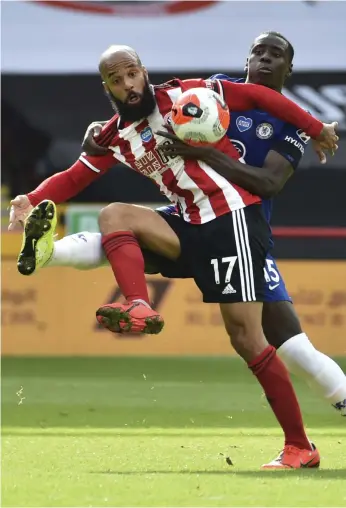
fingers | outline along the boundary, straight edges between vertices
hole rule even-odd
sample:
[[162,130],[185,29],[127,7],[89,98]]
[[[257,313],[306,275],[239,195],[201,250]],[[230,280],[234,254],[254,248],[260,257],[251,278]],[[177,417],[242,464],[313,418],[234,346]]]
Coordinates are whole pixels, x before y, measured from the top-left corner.
[[325,164],[327,161],[327,159],[325,153],[321,150],[316,150],[316,152],[319,158],[321,164]]
[[23,224],[33,207],[31,205],[29,200],[27,196],[24,195],[15,197],[10,203],[9,218],[9,225],[8,229],[11,231],[17,229],[20,222],[22,223],[21,229],[23,228]]
[[338,149],[337,144],[336,144],[339,139],[338,135],[335,132],[335,130],[338,126],[338,122],[333,122],[330,124],[324,124],[324,134],[322,137],[321,141],[321,145],[325,148],[334,156],[334,152]]
[[103,146],[98,145],[95,139],[99,136],[102,130],[103,124],[100,122],[94,122],[90,124],[86,132],[82,143],[82,147],[83,151],[85,151],[87,155],[95,156],[104,155],[108,152],[108,148]]
[[98,145],[93,136],[91,132],[89,132],[87,136],[83,141],[82,146],[83,150],[89,155],[93,156],[102,155],[106,154],[108,152],[108,148],[103,146]]
[[332,156],[334,156],[336,151],[338,150],[338,144],[337,146],[334,142],[333,145],[329,151]]
[[23,231],[24,227],[24,223],[21,221],[17,222],[10,223],[8,227],[8,231]]
[[335,141],[334,137],[325,137],[324,141],[321,144],[321,146],[334,156],[334,152],[338,149],[338,145],[336,143],[336,139]]
[[[314,141],[314,143],[318,143],[318,146],[323,150],[328,149],[328,144],[324,141]],[[336,144],[335,146],[337,146]]]
[[333,157],[335,153],[338,149],[338,145],[336,145],[334,141],[330,141],[328,151]]
[[160,149],[164,150],[177,149],[191,149],[191,147],[190,146],[185,144],[178,141],[172,141],[172,143],[168,143],[166,144],[160,145]]
[[318,157],[321,164],[325,164],[327,160],[326,154],[323,152],[328,149],[324,142],[320,141],[312,140],[312,145],[315,152]]
[[97,145],[97,144],[93,139],[87,143],[85,143],[83,147],[87,154],[87,155],[94,156],[103,155],[107,154],[108,150],[108,148]]
[[102,123],[95,121],[97,122],[93,122],[88,126],[87,131],[88,135],[91,132],[93,136],[95,136],[99,135],[102,129]]
[[168,155],[181,155],[179,156],[189,155],[191,152],[191,147],[186,146],[172,143],[172,144],[160,146],[160,150],[163,154]]
[[178,155],[183,157],[190,155],[191,150],[191,146],[186,144],[179,139],[176,135],[164,131],[159,130],[154,133],[173,141],[170,143],[160,145],[160,151],[167,156],[174,156]]
[[17,196],[12,200],[10,202],[11,205],[16,206],[21,205],[23,201],[24,196],[20,195],[18,196]]
[[97,137],[101,132],[102,130],[102,126],[99,124],[98,124],[94,126],[93,127],[90,132],[91,132],[93,137]]
[[24,226],[24,222],[20,220],[14,215],[11,216],[11,213],[10,216],[10,217],[8,229],[10,231],[19,230],[23,230]]
[[183,150],[175,149],[170,149],[172,148],[166,150],[162,150],[162,153],[166,156],[179,156],[183,157],[186,155]]
[[9,216],[10,223],[12,223],[15,221],[16,211],[15,213],[15,208],[12,206],[11,205]]
[[173,133],[174,135],[174,132],[171,125],[170,125],[166,123],[162,126],[170,133]]

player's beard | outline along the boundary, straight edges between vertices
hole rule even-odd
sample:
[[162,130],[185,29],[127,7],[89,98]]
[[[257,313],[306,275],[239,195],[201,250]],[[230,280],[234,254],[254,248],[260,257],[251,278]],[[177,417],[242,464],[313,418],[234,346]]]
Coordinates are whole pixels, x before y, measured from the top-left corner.
[[108,91],[106,93],[110,101],[113,108],[119,115],[123,123],[124,122],[134,122],[140,120],[149,116],[154,110],[156,106],[156,100],[148,80],[146,80],[144,90],[143,88],[142,98],[139,104],[131,105],[131,104],[122,102],[117,99]]

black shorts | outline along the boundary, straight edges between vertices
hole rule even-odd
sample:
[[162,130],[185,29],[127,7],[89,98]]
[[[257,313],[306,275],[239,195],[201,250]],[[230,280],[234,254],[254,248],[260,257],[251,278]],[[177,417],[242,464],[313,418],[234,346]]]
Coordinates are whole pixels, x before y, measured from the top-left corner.
[[193,278],[193,273],[190,267],[189,260],[186,254],[185,242],[186,234],[186,226],[187,224],[179,215],[166,212],[164,208],[155,211],[164,219],[177,235],[180,240],[182,247],[182,252],[180,257],[175,261],[173,261],[160,255],[146,249],[142,249],[145,262],[145,274],[160,274],[164,277],[177,279],[184,278]]
[[164,277],[175,278],[193,278],[202,293],[204,302],[211,303],[228,303],[256,301],[263,301],[265,284],[264,275],[265,258],[269,249],[269,243],[270,229],[264,217],[261,205],[253,205],[222,216],[202,225],[193,225],[186,222],[178,216],[158,212],[172,228],[180,239],[182,252],[180,258],[175,262],[157,256],[151,260],[156,262],[160,272]]

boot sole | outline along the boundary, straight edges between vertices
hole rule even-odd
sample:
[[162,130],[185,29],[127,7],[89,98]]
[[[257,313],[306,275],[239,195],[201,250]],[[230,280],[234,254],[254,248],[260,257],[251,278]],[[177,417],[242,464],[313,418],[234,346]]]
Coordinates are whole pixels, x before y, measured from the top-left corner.
[[96,316],[99,323],[110,331],[118,333],[130,333],[155,334],[159,334],[164,326],[164,322],[160,316],[147,317],[144,321],[145,325],[143,329],[133,331],[133,327],[137,325],[128,311],[124,311],[119,308],[104,307],[96,312]]
[[43,201],[33,209],[25,224],[24,233],[24,240],[22,248],[17,261],[17,270],[23,275],[28,276],[35,272],[36,266],[36,253],[38,242],[52,229],[52,222],[55,216],[56,212],[54,204],[50,201]]

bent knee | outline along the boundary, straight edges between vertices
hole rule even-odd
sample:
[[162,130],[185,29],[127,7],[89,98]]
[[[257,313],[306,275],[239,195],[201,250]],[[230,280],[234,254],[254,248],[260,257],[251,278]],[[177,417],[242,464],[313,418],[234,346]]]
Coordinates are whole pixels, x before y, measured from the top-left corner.
[[121,203],[112,203],[101,209],[99,214],[98,221],[101,233],[105,234],[110,233],[114,231],[121,230],[131,230],[131,226],[133,217],[133,205],[129,204]]

